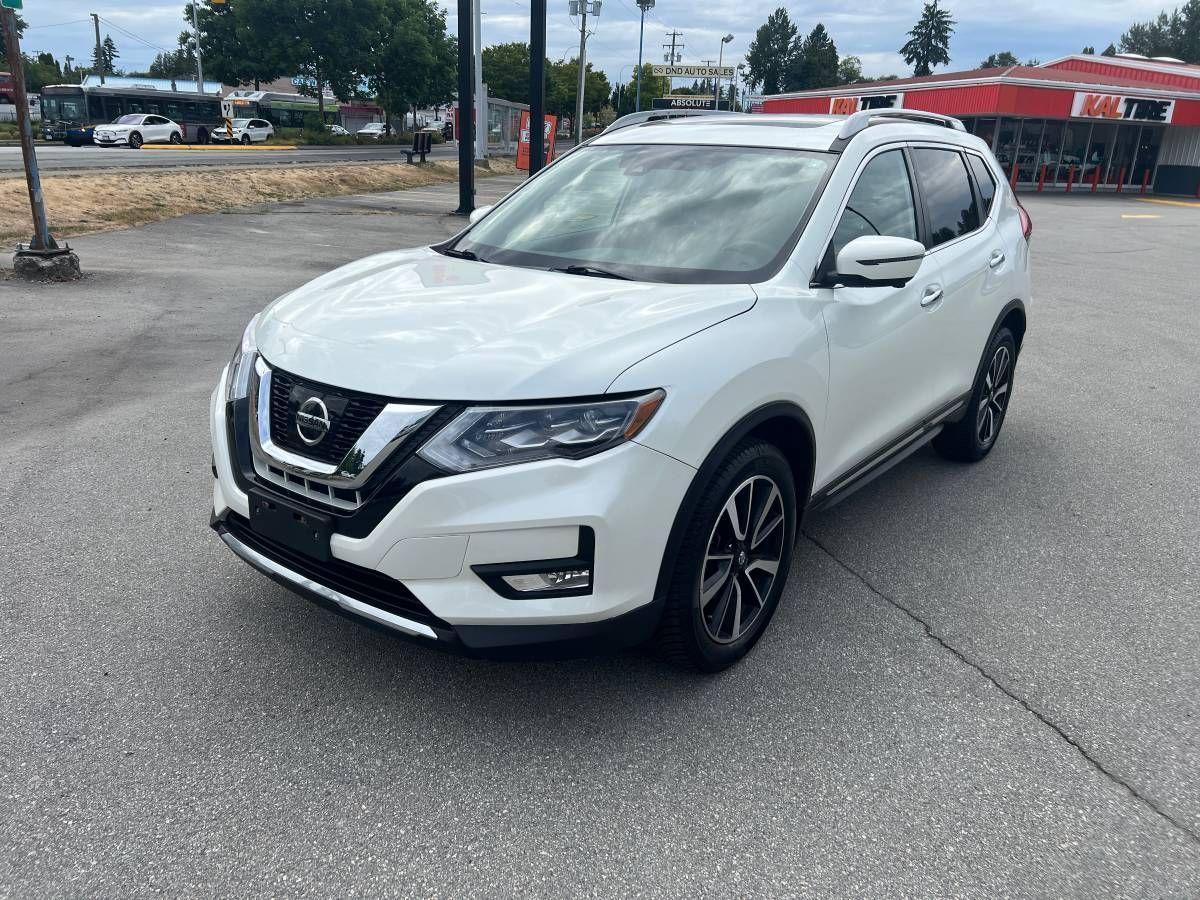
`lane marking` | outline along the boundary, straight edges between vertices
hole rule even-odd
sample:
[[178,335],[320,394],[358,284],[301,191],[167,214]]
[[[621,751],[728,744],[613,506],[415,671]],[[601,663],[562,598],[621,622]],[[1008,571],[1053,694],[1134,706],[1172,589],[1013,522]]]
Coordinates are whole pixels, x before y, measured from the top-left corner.
[[1200,202],[1177,200],[1173,200],[1153,198],[1136,198],[1138,202],[1184,207],[1193,208],[1200,208]]
[[1121,214],[1121,219],[1160,219],[1162,215],[1156,214]]

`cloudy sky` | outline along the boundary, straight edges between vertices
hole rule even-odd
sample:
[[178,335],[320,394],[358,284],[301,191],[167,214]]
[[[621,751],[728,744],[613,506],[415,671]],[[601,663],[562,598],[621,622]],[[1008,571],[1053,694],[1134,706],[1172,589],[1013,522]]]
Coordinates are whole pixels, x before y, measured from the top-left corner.
[[[990,0],[948,0],[943,4],[959,22],[952,43],[952,68],[971,68],[992,51],[1009,49],[1020,57],[1046,60],[1076,51],[1088,43],[1103,49],[1133,21],[1147,19],[1172,0],[1062,0],[1053,4],[1024,0],[997,3]],[[48,50],[61,60],[66,53],[81,61],[89,59],[94,36],[88,15],[95,10],[102,18],[102,33],[111,34],[121,54],[120,67],[145,70],[159,49],[174,47],[182,26],[182,4],[139,0],[28,0],[24,14],[30,26],[24,41],[26,51]],[[660,0],[645,20],[646,61],[661,61],[667,31],[681,31],[685,63],[717,58],[720,36],[728,32],[736,35],[724,57],[739,62],[758,28],[780,0]],[[832,35],[840,54],[860,56],[867,74],[907,73],[896,51],[921,9],[921,0],[885,0],[869,12],[854,11],[854,6],[821,2],[786,4],[790,14],[804,32],[821,21]],[[589,59],[608,73],[610,80],[629,78],[637,60],[638,14],[634,0],[605,0],[598,20],[589,20]],[[517,0],[482,0],[484,45],[528,39],[528,5]],[[571,58],[578,52],[578,23],[568,15],[568,0],[550,0],[548,42],[550,58]],[[450,27],[456,29],[455,4],[451,4]]]

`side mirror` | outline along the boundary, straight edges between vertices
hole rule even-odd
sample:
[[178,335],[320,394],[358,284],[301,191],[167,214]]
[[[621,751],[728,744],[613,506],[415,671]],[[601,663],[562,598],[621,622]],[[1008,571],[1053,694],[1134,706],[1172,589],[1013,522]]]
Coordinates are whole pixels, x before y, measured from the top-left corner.
[[473,225],[475,224],[484,217],[493,209],[493,205],[487,205],[474,209],[469,215],[469,224]]
[[919,242],[905,238],[885,236],[864,236],[852,240],[837,254],[836,269],[838,280],[848,285],[864,286],[885,285],[902,286],[916,276],[926,252],[924,245]]

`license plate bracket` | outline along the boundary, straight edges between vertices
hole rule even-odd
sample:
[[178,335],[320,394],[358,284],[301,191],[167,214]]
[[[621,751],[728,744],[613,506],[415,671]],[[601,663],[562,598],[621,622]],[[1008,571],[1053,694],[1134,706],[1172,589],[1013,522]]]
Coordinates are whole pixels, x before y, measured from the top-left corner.
[[264,537],[321,561],[331,560],[330,541],[333,531],[333,518],[255,491],[249,491],[249,520],[251,528]]

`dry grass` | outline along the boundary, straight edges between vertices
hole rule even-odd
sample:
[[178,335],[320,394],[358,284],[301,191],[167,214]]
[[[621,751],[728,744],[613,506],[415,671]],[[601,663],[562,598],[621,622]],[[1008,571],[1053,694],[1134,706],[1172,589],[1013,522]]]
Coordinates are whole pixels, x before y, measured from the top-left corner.
[[[435,162],[422,166],[382,163],[301,167],[293,166],[153,171],[110,172],[102,174],[50,175],[41,179],[52,233],[61,237],[134,226],[196,212],[245,207],[256,203],[388,191],[452,181],[457,177],[457,163]],[[24,178],[0,179],[0,244],[27,239],[32,228]],[[490,170],[480,169],[478,174],[512,174],[515,170],[510,160],[492,160]]]

